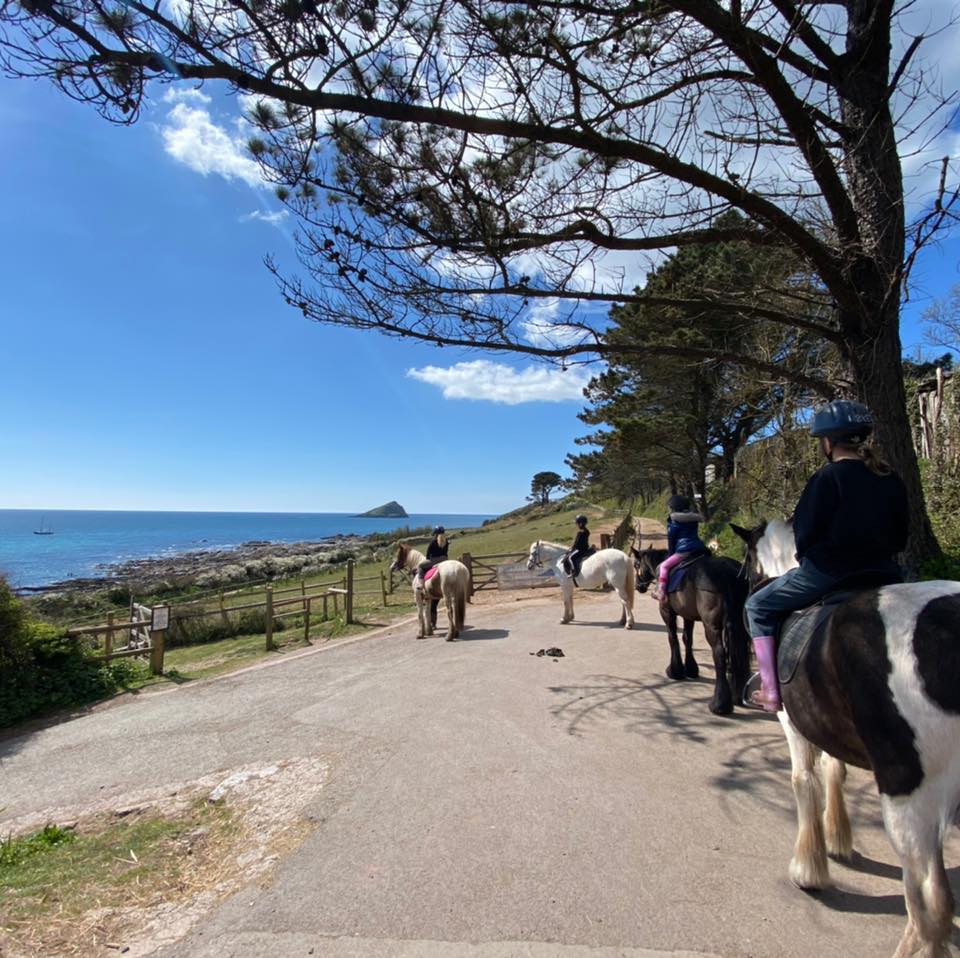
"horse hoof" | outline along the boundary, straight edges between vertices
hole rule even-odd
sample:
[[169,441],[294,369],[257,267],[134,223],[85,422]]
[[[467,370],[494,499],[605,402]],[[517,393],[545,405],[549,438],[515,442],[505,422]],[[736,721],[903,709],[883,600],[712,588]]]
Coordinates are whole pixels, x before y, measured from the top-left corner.
[[724,716],[732,714],[734,710],[732,703],[712,703],[709,707],[711,713],[720,716]]
[[804,891],[813,892],[820,891],[829,886],[829,877],[826,859],[821,863],[814,861],[803,863],[794,858],[790,861],[789,876],[793,884]]
[[631,630],[635,627],[633,622],[628,622],[623,625],[623,627],[627,630]]
[[694,664],[685,666],[685,673],[687,678],[695,679],[699,677],[699,670],[698,665]]
[[685,680],[686,676],[682,668],[680,669],[675,669],[672,665],[667,667],[666,673],[667,677],[673,680]]

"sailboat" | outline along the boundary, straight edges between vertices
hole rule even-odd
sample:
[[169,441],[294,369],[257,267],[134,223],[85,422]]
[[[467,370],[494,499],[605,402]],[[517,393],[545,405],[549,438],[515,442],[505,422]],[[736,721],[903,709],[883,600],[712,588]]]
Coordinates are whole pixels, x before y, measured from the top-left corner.
[[34,534],[39,535],[50,535],[54,534],[53,528],[45,528],[44,525],[45,519],[45,515],[41,518],[40,529],[34,530]]

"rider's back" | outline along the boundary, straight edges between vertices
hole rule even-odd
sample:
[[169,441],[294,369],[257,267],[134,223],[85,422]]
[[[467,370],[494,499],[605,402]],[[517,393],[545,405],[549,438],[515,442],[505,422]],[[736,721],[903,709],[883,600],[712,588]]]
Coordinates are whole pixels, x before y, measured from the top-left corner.
[[905,548],[908,532],[908,506],[906,489],[899,477],[892,473],[882,475],[870,469],[862,460],[842,459],[827,464],[811,477],[796,508],[793,521],[798,558],[807,560],[823,573],[842,576],[865,570],[892,570],[895,566],[894,556]]

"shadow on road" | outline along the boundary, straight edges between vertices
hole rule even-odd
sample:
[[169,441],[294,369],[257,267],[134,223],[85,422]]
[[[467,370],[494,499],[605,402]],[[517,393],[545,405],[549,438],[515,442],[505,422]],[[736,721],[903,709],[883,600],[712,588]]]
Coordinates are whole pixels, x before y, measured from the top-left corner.
[[503,629],[493,629],[475,628],[467,626],[458,639],[462,641],[487,640],[501,640],[507,638],[510,634],[509,630]]

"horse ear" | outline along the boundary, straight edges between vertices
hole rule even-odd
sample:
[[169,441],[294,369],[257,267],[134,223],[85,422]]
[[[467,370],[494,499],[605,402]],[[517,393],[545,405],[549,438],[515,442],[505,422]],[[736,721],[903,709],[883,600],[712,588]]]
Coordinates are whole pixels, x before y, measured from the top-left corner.
[[734,533],[746,542],[750,543],[752,536],[752,531],[739,526],[733,523],[729,523],[730,527]]

